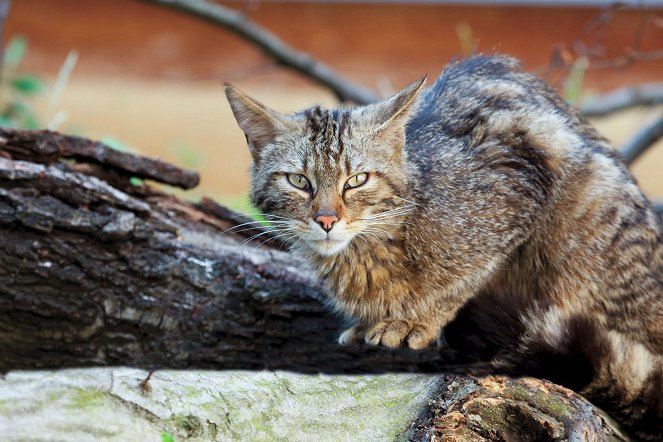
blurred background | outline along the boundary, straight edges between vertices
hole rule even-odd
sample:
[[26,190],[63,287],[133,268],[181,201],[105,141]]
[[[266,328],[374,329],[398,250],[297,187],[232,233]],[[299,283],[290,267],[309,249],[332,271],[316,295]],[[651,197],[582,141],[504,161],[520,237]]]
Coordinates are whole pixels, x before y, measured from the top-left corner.
[[[3,45],[5,52],[0,103],[4,112],[0,124],[34,128],[46,127],[101,140],[118,149],[128,149],[200,171],[203,179],[199,187],[186,193],[188,199],[208,195],[223,203],[240,209],[248,186],[249,153],[223,94],[223,82],[230,82],[277,110],[292,111],[315,104],[333,105],[338,102],[329,90],[275,63],[272,59],[241,38],[203,20],[150,1],[128,0],[13,0],[6,19]],[[603,1],[488,2],[402,1],[308,1],[282,2],[250,0],[217,2],[244,14],[290,45],[329,65],[347,78],[386,96],[426,73],[435,78],[449,60],[476,51],[486,53],[501,52],[521,58],[525,68],[544,77],[569,100],[578,103],[619,87],[663,81],[663,1],[644,1],[618,5]],[[662,106],[636,108],[593,120],[599,130],[618,146],[663,112]],[[663,147],[661,143],[637,161],[632,168],[647,195],[663,199]]]

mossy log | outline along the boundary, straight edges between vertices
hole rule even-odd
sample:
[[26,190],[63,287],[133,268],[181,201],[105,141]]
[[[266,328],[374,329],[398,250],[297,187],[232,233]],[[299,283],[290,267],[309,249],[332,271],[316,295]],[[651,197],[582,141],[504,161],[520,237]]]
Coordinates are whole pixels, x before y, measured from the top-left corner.
[[[454,359],[451,350],[389,350],[361,345],[342,347],[335,342],[343,324],[326,310],[319,288],[306,268],[264,229],[243,223],[249,220],[207,199],[197,204],[187,203],[147,185],[132,186],[132,176],[189,188],[199,181],[196,174],[159,161],[114,151],[97,142],[50,132],[4,131],[0,135],[0,372],[90,366],[126,366],[145,369],[250,369],[284,369],[305,373],[442,372]],[[445,404],[424,410],[405,437],[411,440],[432,440],[452,427],[464,427],[487,440],[526,440],[506,437],[499,420],[518,428],[519,420],[507,416],[529,414],[537,418],[523,419],[522,432],[549,435],[547,440],[566,440],[580,427],[593,434],[588,440],[608,440],[617,433],[592,407],[567,389],[556,400],[560,407],[532,406],[560,387],[541,381],[512,381],[489,377],[480,381],[464,376],[444,381],[430,404]],[[470,402],[447,397],[455,381],[472,386]],[[486,386],[502,384],[500,397],[512,397],[515,405],[498,403],[494,391]],[[457,431],[450,440],[483,440]],[[523,388],[530,388],[531,401],[516,397]],[[484,422],[478,426],[475,414]]]

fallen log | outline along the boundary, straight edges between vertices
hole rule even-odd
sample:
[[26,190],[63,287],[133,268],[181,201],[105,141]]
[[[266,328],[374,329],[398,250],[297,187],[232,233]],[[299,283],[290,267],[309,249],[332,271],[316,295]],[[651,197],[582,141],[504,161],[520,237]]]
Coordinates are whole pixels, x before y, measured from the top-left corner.
[[[28,132],[3,129],[0,134],[0,255],[0,372],[92,366],[126,366],[145,369],[248,369],[284,369],[305,373],[441,372],[456,360],[453,350],[391,350],[360,345],[341,347],[335,343],[343,324],[325,308],[322,293],[304,264],[286,251],[263,227],[243,224],[249,220],[205,198],[198,204],[186,203],[146,185],[132,186],[130,178],[134,176],[187,187],[197,181],[197,174],[154,160],[126,153],[111,153],[93,141],[47,132]],[[484,407],[487,413],[508,413],[511,407],[494,401],[496,393],[485,382],[501,383],[500,396],[521,392],[524,384],[491,377],[478,381],[466,376],[441,379],[441,389],[429,402],[447,404],[429,409],[400,436],[412,440],[431,440],[452,422],[458,429],[464,426],[487,440],[518,440],[476,433],[476,420],[463,412],[470,406],[456,397],[454,407],[445,393],[458,381],[472,386],[473,407]],[[577,428],[588,428],[596,441],[613,439],[619,433],[587,403],[570,391],[541,380],[529,380],[531,398],[541,397],[564,390],[558,399],[566,408],[540,410],[520,431],[549,435],[548,440],[567,440]],[[530,405],[515,407],[523,413],[536,409]],[[580,407],[587,412],[567,413]],[[495,429],[495,435],[508,433]]]
[[[98,365],[127,365],[144,368],[286,368],[307,371],[351,372],[356,371],[417,370],[439,358],[435,349],[422,353],[338,347],[335,340],[342,324],[320,303],[320,291],[297,259],[281,250],[282,244],[270,245],[269,234],[260,227],[232,229],[247,219],[206,199],[196,206],[144,186],[131,186],[128,177],[135,176],[137,168],[117,170],[137,156],[128,153],[104,154],[102,158],[112,158],[113,186],[106,181],[108,170],[68,165],[56,159],[69,157],[82,145],[92,146],[94,142],[47,132],[12,132],[4,129],[0,170],[0,279],[0,345],[3,349],[0,370]],[[169,171],[167,183],[174,184],[173,176],[190,177],[194,175],[158,161],[141,158],[138,163],[154,165],[144,169],[141,176],[167,182],[156,174],[160,169]],[[106,167],[100,156],[79,156],[74,158]],[[247,242],[247,233],[256,238]]]

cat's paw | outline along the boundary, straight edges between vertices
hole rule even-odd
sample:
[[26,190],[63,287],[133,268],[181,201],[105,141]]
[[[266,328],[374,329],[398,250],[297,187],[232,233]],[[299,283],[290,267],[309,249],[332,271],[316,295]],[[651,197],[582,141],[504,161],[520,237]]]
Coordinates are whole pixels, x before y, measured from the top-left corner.
[[339,337],[337,342],[341,345],[349,345],[360,341],[363,337],[366,330],[365,328],[358,325],[355,325],[344,331]]
[[438,335],[438,331],[420,323],[401,320],[387,320],[379,323],[369,329],[365,336],[365,342],[372,345],[380,345],[391,348],[397,348],[403,346],[417,350],[425,348],[435,341]]

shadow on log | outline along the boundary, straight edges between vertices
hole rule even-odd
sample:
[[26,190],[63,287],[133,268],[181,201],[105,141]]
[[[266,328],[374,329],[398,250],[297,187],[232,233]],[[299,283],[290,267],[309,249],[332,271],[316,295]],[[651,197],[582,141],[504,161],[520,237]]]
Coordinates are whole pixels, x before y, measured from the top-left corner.
[[[205,198],[198,204],[186,203],[145,185],[132,186],[129,177],[136,176],[186,188],[197,184],[198,174],[155,160],[112,150],[98,142],[47,132],[1,130],[0,138],[0,371],[89,366],[128,366],[149,369],[285,369],[303,372],[352,373],[376,373],[388,371],[439,372],[455,360],[451,351],[431,349],[419,352],[360,346],[339,347],[335,342],[342,325],[321,303],[321,293],[308,271],[261,227],[242,226],[249,220]],[[503,425],[515,426],[528,433],[548,435],[541,440],[566,440],[581,426],[597,436],[587,440],[608,440],[618,434],[592,407],[570,391],[541,380],[514,381],[494,376],[480,381],[462,376],[446,379],[427,413],[403,436],[410,440],[428,440],[448,433],[448,440],[520,440]],[[553,394],[566,408],[532,406],[533,401]],[[536,416],[520,424],[518,416]],[[468,387],[452,394],[459,382]]]

